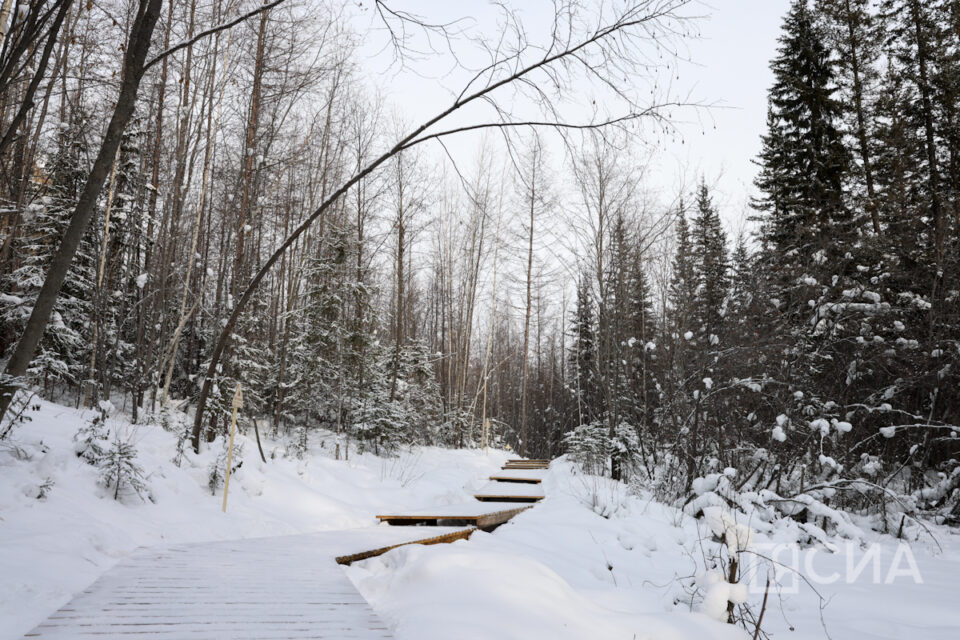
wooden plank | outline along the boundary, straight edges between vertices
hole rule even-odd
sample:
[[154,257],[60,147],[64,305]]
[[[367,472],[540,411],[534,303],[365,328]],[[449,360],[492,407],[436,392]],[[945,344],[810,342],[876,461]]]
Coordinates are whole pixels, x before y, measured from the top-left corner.
[[489,482],[478,490],[475,494],[475,498],[479,500],[494,500],[501,498],[507,501],[537,501],[543,498],[545,494],[543,488],[537,485],[522,485],[515,483]]
[[502,471],[491,476],[489,480],[503,482],[519,482],[540,483],[546,474],[546,470],[536,469],[513,469]]
[[539,484],[543,481],[539,478],[534,478],[520,477],[512,475],[500,474],[489,476],[489,480],[501,482],[520,483]]
[[430,526],[445,523],[468,524],[483,529],[491,528],[502,524],[529,507],[503,501],[491,502],[483,502],[475,502],[453,505],[445,505],[423,510],[415,510],[402,513],[378,515],[377,518],[392,525],[426,525]]
[[417,540],[413,542],[405,542],[349,555],[340,556],[335,559],[337,563],[343,565],[348,565],[353,562],[381,555],[400,546],[412,544],[430,545],[444,543],[449,543],[463,539],[468,539],[472,533],[477,529],[474,528],[466,528],[454,532]]

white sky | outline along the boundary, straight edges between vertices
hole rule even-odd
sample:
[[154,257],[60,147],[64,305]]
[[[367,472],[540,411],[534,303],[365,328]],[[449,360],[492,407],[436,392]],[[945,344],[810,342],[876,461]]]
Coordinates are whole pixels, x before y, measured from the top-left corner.
[[[711,186],[729,232],[734,235],[742,227],[756,169],[752,162],[760,149],[760,136],[765,126],[766,92],[771,82],[769,62],[775,53],[782,18],[790,0],[710,0],[691,10],[704,16],[700,24],[701,39],[688,41],[690,62],[681,64],[673,92],[683,96],[689,91],[691,100],[718,105],[699,119],[690,112],[677,124],[685,142],[667,142],[655,152],[649,176],[650,188],[661,193],[668,202],[681,188],[693,186],[702,174]],[[373,73],[373,81],[410,124],[436,111],[437,105],[449,102],[449,90],[458,86],[459,77],[445,76],[446,68],[414,61],[410,64],[420,75],[385,65],[389,58],[379,47],[385,40],[373,36],[365,46],[367,72]],[[390,6],[414,13],[430,21],[445,22],[464,17],[473,18],[472,32],[496,33],[495,10],[489,2],[445,0],[398,0]],[[506,0],[507,5],[518,10],[532,35],[549,24],[549,3],[533,0]],[[463,160],[475,156],[476,138],[465,137],[449,145]],[[369,3],[363,3],[360,10],[370,20]]]
[[711,111],[716,129],[708,128],[703,135],[697,125],[687,127],[686,144],[666,148],[662,155],[664,163],[659,180],[664,189],[688,180],[696,180],[701,173],[715,189],[716,198],[730,231],[737,232],[745,215],[756,169],[753,161],[760,150],[760,138],[766,126],[766,93],[772,83],[769,62],[775,55],[782,19],[788,8],[789,0],[712,0],[708,17],[703,22],[701,39],[692,43],[690,54],[693,64],[685,65],[681,71],[681,81],[691,87],[695,95],[707,102],[717,102],[723,106]]

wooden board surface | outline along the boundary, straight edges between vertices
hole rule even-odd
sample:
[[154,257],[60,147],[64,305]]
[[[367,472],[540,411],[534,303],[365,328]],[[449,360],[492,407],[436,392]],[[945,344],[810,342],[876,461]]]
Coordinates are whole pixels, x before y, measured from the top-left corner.
[[474,493],[478,499],[484,498],[489,499],[494,499],[498,497],[511,498],[513,499],[520,498],[543,499],[544,495],[544,491],[542,487],[538,485],[503,482],[489,482]]
[[507,471],[502,475],[495,475],[489,476],[489,480],[493,481],[514,483],[537,484],[543,483],[540,478],[529,478],[519,477],[511,475],[507,475]]
[[404,511],[391,514],[378,515],[377,518],[384,522],[395,525],[413,525],[417,524],[434,525],[447,523],[468,524],[483,529],[497,526],[507,521],[522,511],[530,507],[508,502],[487,502],[473,501],[473,502]]
[[534,469],[513,469],[499,472],[489,477],[490,481],[508,482],[531,483],[537,484],[541,483],[546,473],[546,470]]
[[[473,532],[477,530],[474,526],[473,527],[459,528],[449,533],[443,533],[426,538],[421,538],[416,540],[415,544],[425,545],[429,545],[453,542],[457,540],[468,539]],[[340,556],[335,559],[338,564],[347,565],[357,561],[381,555],[393,549],[410,543],[405,542],[346,555]],[[444,527],[431,528],[431,533],[445,529]]]
[[166,640],[296,640],[307,638],[353,639],[390,638],[391,634],[336,563],[336,557],[457,533],[463,529],[431,529],[429,533],[407,528],[373,527],[366,529],[222,542],[164,546],[136,551],[25,636],[30,638],[73,639],[85,637]]

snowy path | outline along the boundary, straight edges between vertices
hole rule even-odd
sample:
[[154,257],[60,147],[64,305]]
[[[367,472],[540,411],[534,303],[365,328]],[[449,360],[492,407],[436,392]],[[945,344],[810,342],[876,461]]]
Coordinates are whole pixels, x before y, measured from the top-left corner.
[[468,535],[463,528],[375,528],[209,543],[173,545],[137,551],[110,571],[26,636],[69,639],[87,636],[141,638],[261,640],[315,638],[347,639],[390,638],[391,634],[336,562],[368,557],[389,548],[444,536]]

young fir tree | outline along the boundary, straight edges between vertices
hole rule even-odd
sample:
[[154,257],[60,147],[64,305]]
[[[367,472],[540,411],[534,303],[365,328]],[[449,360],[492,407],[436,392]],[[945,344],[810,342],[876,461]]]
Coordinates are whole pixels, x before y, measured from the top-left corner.
[[670,304],[671,318],[669,327],[672,331],[671,342],[676,338],[687,340],[686,335],[694,325],[694,318],[696,311],[694,304],[697,290],[697,277],[693,251],[693,244],[682,204],[676,225],[676,249],[668,295]]
[[600,413],[600,408],[597,373],[597,357],[596,328],[593,299],[586,276],[582,273],[578,281],[576,306],[570,331],[572,343],[569,361],[571,367],[570,376],[570,386],[575,397],[579,424],[591,423]]
[[635,247],[632,253],[629,282],[628,314],[629,352],[632,357],[632,394],[634,401],[634,422],[642,433],[652,425],[652,417],[657,406],[657,368],[658,362],[657,347],[658,323],[654,311],[653,296],[644,267],[644,262],[640,247]]
[[717,211],[705,182],[701,182],[697,196],[697,209],[692,236],[692,243],[696,261],[694,267],[696,280],[695,301],[695,312],[697,319],[697,332],[708,339],[708,343],[715,343],[713,336],[719,337],[723,332],[724,319],[729,285],[729,263],[727,254],[726,237]]

